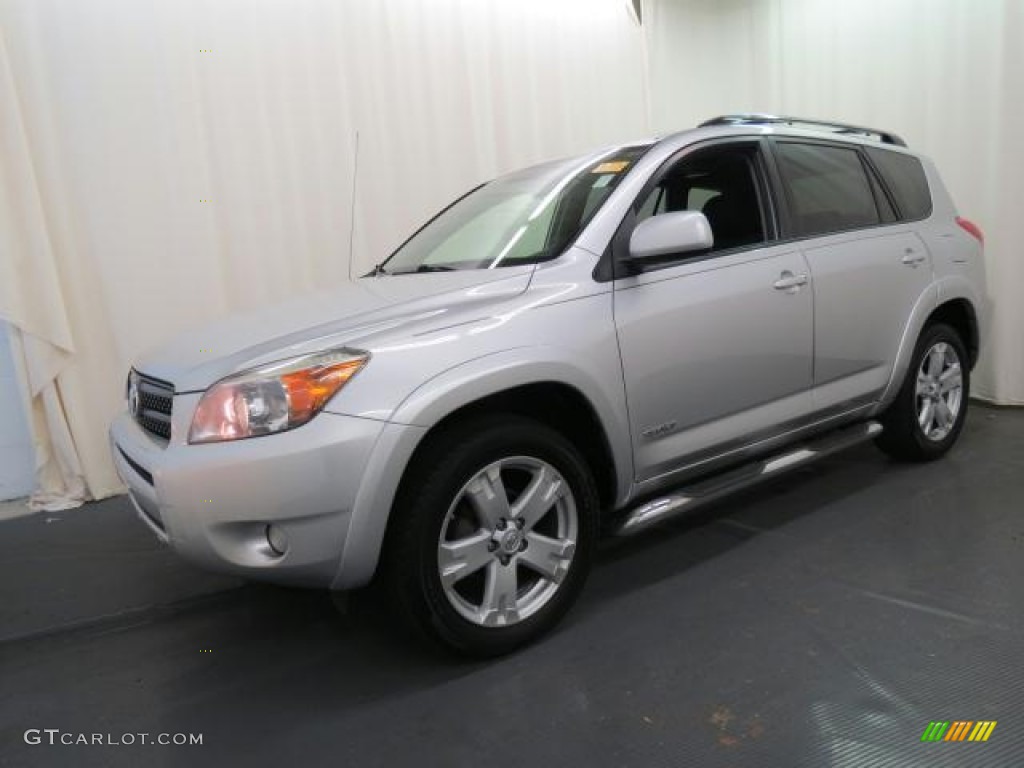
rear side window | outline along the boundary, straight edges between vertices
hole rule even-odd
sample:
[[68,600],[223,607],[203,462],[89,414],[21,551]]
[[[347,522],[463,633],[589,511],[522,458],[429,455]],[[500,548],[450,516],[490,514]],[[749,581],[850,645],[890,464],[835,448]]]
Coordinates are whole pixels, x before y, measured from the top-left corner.
[[776,145],[780,174],[786,188],[796,234],[800,236],[809,236],[876,225],[880,220],[871,186],[864,166],[856,150],[823,145],[781,142]]
[[918,220],[930,216],[932,203],[926,176],[920,160],[914,156],[886,150],[871,148],[868,153],[895,199],[902,220]]

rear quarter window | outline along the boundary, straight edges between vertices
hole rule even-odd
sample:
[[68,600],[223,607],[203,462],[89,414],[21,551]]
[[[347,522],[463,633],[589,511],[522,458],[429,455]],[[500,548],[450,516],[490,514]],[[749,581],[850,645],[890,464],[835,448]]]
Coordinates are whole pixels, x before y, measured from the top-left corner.
[[880,219],[871,185],[861,158],[856,150],[824,145],[781,142],[776,145],[779,168],[787,193],[796,234],[802,236],[810,236],[877,225]]
[[926,176],[920,160],[914,156],[882,149],[870,148],[868,154],[895,199],[902,220],[916,220],[928,217],[932,209],[932,202]]

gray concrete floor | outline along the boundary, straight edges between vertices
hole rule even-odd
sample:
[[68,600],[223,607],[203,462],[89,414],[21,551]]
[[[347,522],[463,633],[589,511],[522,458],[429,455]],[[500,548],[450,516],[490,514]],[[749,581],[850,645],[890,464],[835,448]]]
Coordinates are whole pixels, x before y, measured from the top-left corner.
[[[344,612],[325,594],[253,585],[196,571],[155,542],[121,497],[68,512],[14,518],[0,523],[0,766],[273,765],[394,766],[679,766],[1009,766],[1024,762],[1024,690],[1019,664],[1024,657],[1024,412],[975,408],[958,448],[945,461],[925,466],[897,465],[866,445],[632,542],[607,544],[581,602],[560,629],[536,646],[492,663],[462,663],[440,657],[393,633],[371,592],[354,595]],[[202,733],[202,746],[25,744],[25,729],[48,729],[73,734]],[[920,743],[929,720],[998,720],[988,744]]]

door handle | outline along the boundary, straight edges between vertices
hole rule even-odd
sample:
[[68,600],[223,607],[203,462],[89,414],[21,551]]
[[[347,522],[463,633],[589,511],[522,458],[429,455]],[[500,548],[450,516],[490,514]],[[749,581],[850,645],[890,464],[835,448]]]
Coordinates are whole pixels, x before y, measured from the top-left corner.
[[906,265],[915,266],[919,263],[923,262],[927,256],[923,253],[919,252],[912,248],[907,248],[904,253],[903,257],[901,259],[901,263]]
[[780,278],[773,283],[773,287],[777,290],[783,290],[793,292],[809,282],[806,274],[795,274],[788,270],[781,272]]

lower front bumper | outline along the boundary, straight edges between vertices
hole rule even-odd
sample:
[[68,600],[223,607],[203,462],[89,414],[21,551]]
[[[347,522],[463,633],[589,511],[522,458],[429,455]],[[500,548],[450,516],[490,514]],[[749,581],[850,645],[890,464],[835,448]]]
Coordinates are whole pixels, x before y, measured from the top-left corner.
[[[302,427],[281,434],[230,442],[203,445],[159,444],[127,414],[121,414],[111,426],[110,437],[114,463],[142,520],[162,539],[188,559],[204,567],[242,577],[316,587],[330,587],[337,576],[360,485],[368,459],[385,425],[381,421],[324,413]],[[278,540],[287,542],[282,555],[268,544],[268,526],[274,526]]]

